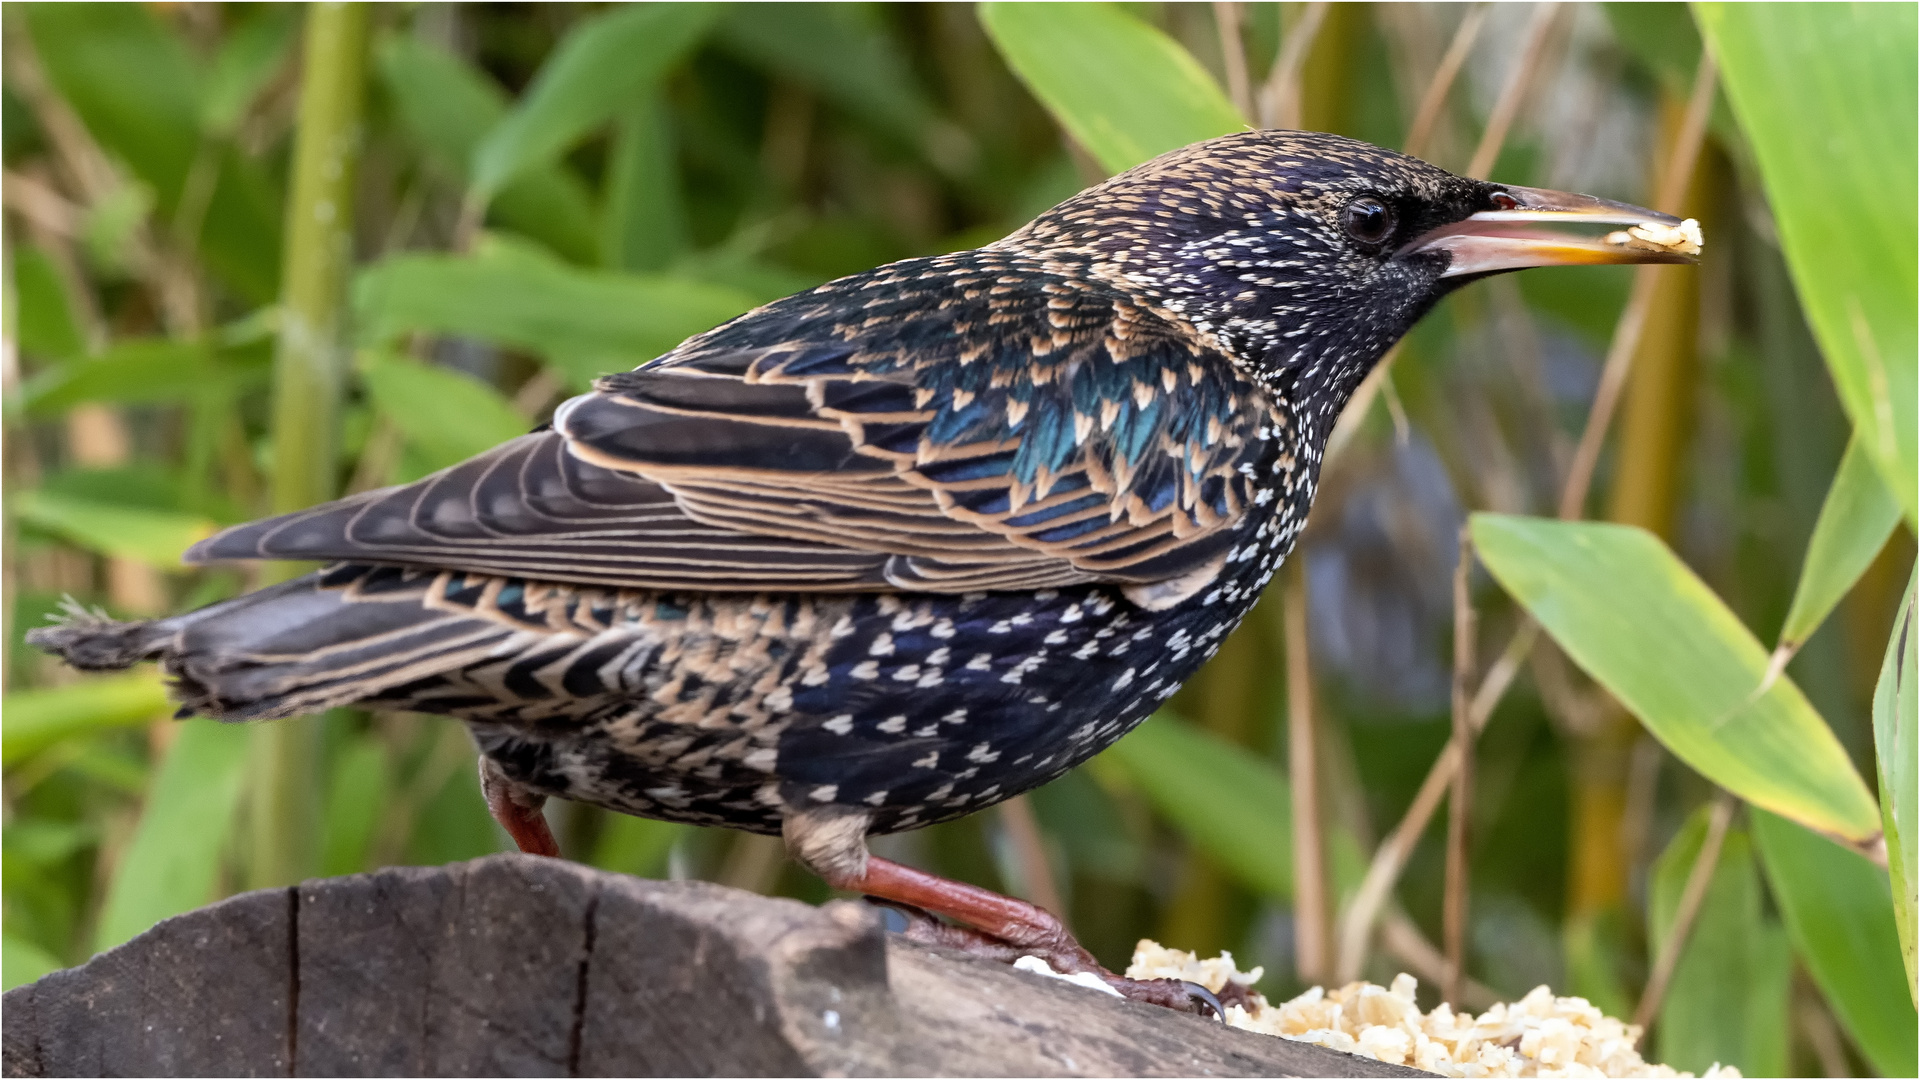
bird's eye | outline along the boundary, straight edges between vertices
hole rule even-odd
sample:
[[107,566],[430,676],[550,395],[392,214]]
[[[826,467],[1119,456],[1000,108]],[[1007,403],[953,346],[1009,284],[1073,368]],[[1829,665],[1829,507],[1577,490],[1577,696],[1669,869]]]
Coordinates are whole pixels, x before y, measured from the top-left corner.
[[1363,196],[1355,199],[1346,206],[1344,213],[1344,224],[1347,232],[1354,239],[1364,244],[1378,244],[1388,237],[1394,227],[1394,216],[1389,207],[1376,197]]

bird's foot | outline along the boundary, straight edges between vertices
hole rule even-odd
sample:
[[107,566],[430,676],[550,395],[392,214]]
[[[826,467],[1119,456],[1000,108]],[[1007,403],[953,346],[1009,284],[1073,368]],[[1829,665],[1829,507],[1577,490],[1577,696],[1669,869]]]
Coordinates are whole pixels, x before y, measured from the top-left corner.
[[[1128,978],[1105,968],[1054,917],[1039,907],[1032,907],[1040,918],[1004,938],[967,926],[942,921],[907,903],[871,896],[867,899],[885,913],[887,928],[911,942],[942,947],[1010,965],[1022,957],[1036,957],[1061,974],[1090,972],[1122,997],[1182,1013],[1192,1013],[1219,1020],[1227,1020],[1227,1008],[1219,996],[1200,984],[1174,978]],[[1243,998],[1245,989],[1230,985],[1228,990],[1238,990]]]
[[[1071,977],[1090,974],[1122,997],[1225,1020],[1225,1002],[1206,988],[1177,979],[1131,980],[1106,969],[1076,941],[1058,917],[1036,905],[871,855],[864,842],[871,820],[866,813],[827,805],[787,813],[782,832],[792,855],[837,889],[860,893],[889,912],[890,927],[910,939],[1010,964],[1028,956],[1043,960],[1054,972]],[[1234,1000],[1245,1001],[1245,989],[1234,987]]]

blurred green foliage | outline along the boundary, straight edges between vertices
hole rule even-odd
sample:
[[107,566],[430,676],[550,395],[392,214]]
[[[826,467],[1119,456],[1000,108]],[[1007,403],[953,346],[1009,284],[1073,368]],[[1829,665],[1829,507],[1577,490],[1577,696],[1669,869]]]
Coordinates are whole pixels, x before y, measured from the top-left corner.
[[[1684,1068],[1729,1061],[1752,1073],[1832,1068],[1828,1014],[1847,1035],[1841,1067],[1911,1074],[1915,1023],[1894,941],[1912,949],[1913,636],[1888,638],[1910,578],[1912,494],[1879,479],[1912,475],[1912,11],[1807,30],[1817,16],[1701,5],[1705,39],[1726,54],[1727,94],[1713,103],[1698,201],[1709,244],[1685,318],[1647,331],[1684,339],[1672,530],[1607,554],[1587,529],[1505,517],[1472,588],[1488,652],[1529,612],[1673,750],[1641,736],[1622,809],[1629,903],[1598,923],[1573,919],[1582,827],[1573,794],[1602,692],[1539,645],[1476,748],[1468,973],[1490,993],[1514,999],[1542,981],[1628,1011],[1668,933],[1701,842],[1710,777],[1779,811],[1824,805],[1833,831],[1867,833],[1876,790],[1895,874],[1783,819],[1744,810],[1723,846],[1655,1026],[1654,1055]],[[413,479],[532,427],[565,395],[768,299],[886,261],[991,242],[1084,185],[1162,149],[1228,129],[1285,90],[1307,123],[1399,146],[1465,10],[1449,4],[401,5],[374,7],[350,297],[356,355],[333,472],[341,491]],[[262,513],[275,450],[267,406],[304,10],[293,5],[15,4],[4,11],[6,256],[5,985],[17,985],[239,887],[246,857],[236,824],[257,775],[240,728],[170,721],[156,674],[78,677],[20,645],[66,595],[123,617],[188,608],[248,587],[247,572],[179,568],[177,551],[212,528]],[[1627,270],[1542,271],[1463,289],[1416,330],[1328,469],[1303,547],[1326,877],[1341,912],[1447,742],[1454,537],[1468,511],[1550,515],[1631,280]],[[1026,851],[999,811],[878,842],[881,852],[997,889],[1058,894],[1078,935],[1111,965],[1144,935],[1266,966],[1269,995],[1300,990],[1282,620],[1270,601],[1170,709],[1087,767],[1032,795],[1042,850]],[[1682,4],[1566,6],[1491,176],[1647,203],[1666,127],[1689,90],[1704,39]],[[312,874],[464,859],[507,847],[475,791],[472,746],[457,724],[419,716],[340,711],[308,719],[317,753]],[[628,874],[701,877],[818,901],[827,891],[756,838],[555,806],[550,812],[568,854]],[[1407,968],[1435,990],[1446,829],[1415,835],[1361,970],[1377,982]],[[1528,39],[1526,8],[1497,7],[1439,112],[1425,156],[1463,169]],[[1778,739],[1712,747],[1712,723],[1658,705],[1691,694],[1767,712]],[[1827,272],[1809,235],[1855,237],[1866,221],[1865,282]],[[1580,637],[1657,608],[1665,621],[1627,651]],[[1808,156],[1837,99],[1850,108],[1839,151]],[[1880,130],[1905,130],[1906,173],[1882,176]],[[1907,308],[1867,296],[1856,318],[1827,286],[1903,293]],[[1805,744],[1823,781],[1797,784],[1778,764]],[[1783,640],[1778,684],[1761,691],[1762,640]],[[1601,458],[1596,492],[1627,482],[1613,448]],[[1855,425],[1873,438],[1841,463]],[[1296,64],[1269,78],[1291,40]]]

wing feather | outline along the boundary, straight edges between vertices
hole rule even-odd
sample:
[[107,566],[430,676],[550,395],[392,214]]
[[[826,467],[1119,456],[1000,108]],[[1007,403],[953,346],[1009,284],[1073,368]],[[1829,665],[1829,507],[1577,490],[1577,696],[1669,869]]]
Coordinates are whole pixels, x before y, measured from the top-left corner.
[[426,566],[597,584],[656,588],[964,591],[1055,587],[1099,580],[1134,584],[1205,579],[1233,545],[1253,501],[1253,477],[1276,466],[1273,434],[1290,418],[1225,357],[1111,292],[981,251],[884,268],[761,308],[562,405],[551,426],[425,479],[228,530],[191,550],[190,561],[236,558],[338,559]]

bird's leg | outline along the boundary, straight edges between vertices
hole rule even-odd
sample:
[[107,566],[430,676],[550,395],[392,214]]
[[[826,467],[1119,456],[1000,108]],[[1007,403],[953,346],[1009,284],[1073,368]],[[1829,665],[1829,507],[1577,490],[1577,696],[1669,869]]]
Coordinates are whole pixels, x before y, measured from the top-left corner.
[[[906,912],[908,925],[902,934],[910,939],[955,949],[1009,964],[1022,956],[1036,956],[1060,973],[1092,972],[1125,997],[1182,1011],[1202,1011],[1196,1006],[1204,1004],[1219,1016],[1223,1012],[1214,996],[1198,985],[1173,979],[1132,980],[1108,971],[1074,938],[1055,915],[1036,905],[869,855],[864,876],[843,883],[829,879],[831,885],[919,910]],[[937,914],[955,920],[960,926],[942,923],[923,913]]]
[[[783,831],[790,853],[837,889],[861,893],[890,905],[905,905],[906,928],[902,931],[908,939],[955,949],[1008,964],[1023,956],[1036,956],[1060,973],[1092,972],[1125,997],[1178,1010],[1198,1012],[1209,1007],[1217,1017],[1225,1015],[1217,999],[1203,987],[1175,979],[1131,980],[1105,969],[1069,932],[1059,918],[1036,905],[868,854],[865,844],[866,814],[841,808],[819,807],[787,815]],[[961,925],[942,924],[931,915],[945,916]]]
[[523,853],[554,857],[560,856],[560,849],[541,811],[546,797],[510,779],[496,762],[482,754],[479,759],[479,776],[481,789],[490,814],[506,831]]

